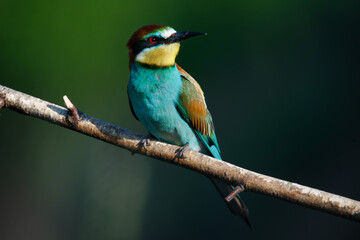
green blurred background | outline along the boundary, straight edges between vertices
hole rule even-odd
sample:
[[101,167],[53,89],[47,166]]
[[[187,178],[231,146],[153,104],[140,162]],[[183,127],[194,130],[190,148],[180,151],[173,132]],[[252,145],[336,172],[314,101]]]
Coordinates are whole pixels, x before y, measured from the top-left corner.
[[[142,25],[154,23],[170,25],[178,30],[191,30],[208,32],[208,36],[191,39],[183,43],[177,62],[198,80],[206,94],[208,106],[213,116],[224,159],[248,169],[360,200],[360,142],[359,9],[355,1],[219,1],[213,4],[208,1],[142,1],[96,0],[79,1],[1,0],[0,5],[0,84],[61,105],[63,95],[67,94],[78,108],[93,116],[131,130],[146,134],[145,130],[133,117],[129,109],[126,91],[129,72],[126,43],[131,34]],[[1,161],[0,190],[0,239],[223,239],[360,239],[360,224],[351,221],[254,193],[242,194],[249,207],[254,230],[249,230],[242,220],[231,215],[208,179],[194,172],[139,155],[133,156],[127,151],[34,118],[4,109],[0,111],[0,157]]]

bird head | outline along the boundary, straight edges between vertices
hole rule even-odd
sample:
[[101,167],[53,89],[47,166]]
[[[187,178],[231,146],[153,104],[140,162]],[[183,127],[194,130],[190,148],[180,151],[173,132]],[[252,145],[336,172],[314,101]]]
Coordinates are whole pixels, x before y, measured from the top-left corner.
[[146,25],[137,30],[131,37],[128,42],[127,46],[129,50],[130,66],[135,61],[147,65],[159,67],[164,67],[173,66],[175,63],[175,59],[179,51],[180,45],[180,41],[187,39],[191,37],[202,35],[206,35],[206,33],[201,32],[187,31],[183,31],[177,32],[172,28],[168,26],[164,25]]

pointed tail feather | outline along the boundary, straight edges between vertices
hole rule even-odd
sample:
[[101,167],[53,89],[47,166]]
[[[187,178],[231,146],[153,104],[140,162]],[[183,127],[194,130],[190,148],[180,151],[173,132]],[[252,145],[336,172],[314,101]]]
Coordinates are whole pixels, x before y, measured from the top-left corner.
[[248,217],[249,216],[249,212],[244,202],[238,195],[235,197],[229,202],[228,202],[224,199],[233,191],[233,187],[230,185],[224,182],[217,179],[211,178],[210,179],[215,186],[218,191],[227,205],[231,212],[235,215],[242,217],[247,224],[248,224],[251,229],[252,227]]
[[[214,178],[210,178],[210,179],[215,186],[218,191],[227,205],[231,212],[235,215],[242,217],[251,229],[252,227],[248,217],[249,216],[249,212],[243,200],[238,195],[235,197],[229,202],[225,199],[234,189],[231,185],[220,180]],[[214,136],[214,140],[216,143],[215,145],[209,145],[199,133],[198,135],[206,147],[213,157],[221,160],[220,151],[218,147],[217,143],[215,135]]]

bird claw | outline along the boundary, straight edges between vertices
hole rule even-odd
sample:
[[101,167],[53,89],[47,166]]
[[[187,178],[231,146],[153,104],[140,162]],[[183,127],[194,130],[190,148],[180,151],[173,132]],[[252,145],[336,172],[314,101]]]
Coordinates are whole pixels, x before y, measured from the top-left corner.
[[[154,140],[156,138],[153,135],[149,134],[143,137],[142,138],[137,145],[137,146],[139,150],[143,149],[145,150],[147,146],[151,145],[150,144],[150,140]],[[136,154],[134,153],[136,152],[132,152],[132,155]]]
[[137,145],[139,148],[144,148],[144,149],[148,146],[150,145],[150,139],[145,137],[141,139]]
[[175,155],[174,159],[178,159],[183,158],[184,160],[185,156],[184,156],[187,151],[191,149],[190,148],[189,143],[185,144],[184,146],[180,147],[175,151],[176,155]]

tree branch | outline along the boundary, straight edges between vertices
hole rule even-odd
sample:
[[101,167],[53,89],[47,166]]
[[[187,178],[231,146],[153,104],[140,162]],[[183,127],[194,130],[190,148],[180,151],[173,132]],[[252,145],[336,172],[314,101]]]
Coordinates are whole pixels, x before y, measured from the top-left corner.
[[66,98],[65,102],[69,109],[62,107],[0,85],[0,108],[4,107],[28,115],[42,119],[61,126],[70,129],[115,145],[126,149],[132,152],[141,154],[197,171],[202,174],[220,179],[234,185],[243,185],[246,191],[257,192],[308,207],[309,207],[360,222],[360,202],[358,201],[297,184],[278,179],[244,169],[231,164],[202,154],[191,150],[185,153],[185,158],[175,158],[178,146],[168,144],[154,140],[148,140],[146,148],[141,147],[140,142],[144,136],[100,120],[85,114],[77,110],[73,104]]

